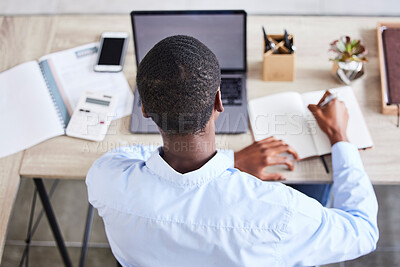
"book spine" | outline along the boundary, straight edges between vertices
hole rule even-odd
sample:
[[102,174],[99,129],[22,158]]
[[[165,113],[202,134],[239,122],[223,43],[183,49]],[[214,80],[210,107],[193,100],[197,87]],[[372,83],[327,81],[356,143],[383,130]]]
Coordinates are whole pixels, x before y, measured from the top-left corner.
[[66,128],[70,119],[70,116],[67,108],[62,97],[56,82],[51,70],[48,60],[44,60],[38,63],[40,68],[48,89],[50,95],[55,107],[57,114],[64,129]]

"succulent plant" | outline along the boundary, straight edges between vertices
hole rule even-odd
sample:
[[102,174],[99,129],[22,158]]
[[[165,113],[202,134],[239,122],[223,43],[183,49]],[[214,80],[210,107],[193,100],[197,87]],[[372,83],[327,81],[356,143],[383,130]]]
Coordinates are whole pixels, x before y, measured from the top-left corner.
[[344,36],[339,39],[334,41],[330,45],[330,51],[337,53],[336,57],[329,60],[340,62],[349,62],[353,61],[360,62],[368,61],[366,57],[367,51],[364,45],[362,45],[360,40],[353,40],[352,42],[350,36]]

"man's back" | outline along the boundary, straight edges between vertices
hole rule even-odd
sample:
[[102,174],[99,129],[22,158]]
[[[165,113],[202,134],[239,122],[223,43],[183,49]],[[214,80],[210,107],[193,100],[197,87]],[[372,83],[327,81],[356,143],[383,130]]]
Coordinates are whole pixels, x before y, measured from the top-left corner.
[[[184,174],[178,173],[166,163],[160,155],[161,150],[148,147],[139,146],[121,149],[108,153],[96,162],[88,174],[87,181],[90,201],[99,211],[104,221],[108,238],[115,257],[125,266],[286,266],[320,264],[357,257],[374,249],[377,240],[376,215],[377,205],[375,195],[361,164],[357,150],[351,144],[341,142],[333,147],[335,185],[336,189],[341,188],[342,192],[337,194],[336,206],[344,210],[325,209],[316,201],[280,183],[262,181],[252,176],[233,168],[233,153],[229,151],[220,151],[200,169]],[[352,196],[344,188],[354,182],[359,186],[359,190]],[[340,159],[335,164],[335,157]],[[352,210],[347,213],[344,209]]]

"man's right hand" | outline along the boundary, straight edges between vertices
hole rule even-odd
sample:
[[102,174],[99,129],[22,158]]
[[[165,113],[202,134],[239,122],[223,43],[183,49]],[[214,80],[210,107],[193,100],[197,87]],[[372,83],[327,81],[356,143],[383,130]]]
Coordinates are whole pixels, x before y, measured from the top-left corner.
[[327,91],[317,105],[310,104],[308,107],[316,119],[317,122],[322,131],[327,135],[330,141],[331,145],[341,141],[348,141],[347,135],[346,133],[348,121],[349,116],[345,104],[337,99],[334,99],[324,106],[320,106],[324,99],[331,94],[329,91]]
[[287,179],[282,174],[278,173],[268,173],[264,172],[265,167],[273,165],[285,164],[290,170],[294,169],[293,161],[284,156],[278,154],[286,153],[291,154],[296,161],[299,158],[295,150],[281,140],[277,140],[272,136],[252,144],[234,154],[234,167],[242,171],[250,174],[264,181],[283,180]]

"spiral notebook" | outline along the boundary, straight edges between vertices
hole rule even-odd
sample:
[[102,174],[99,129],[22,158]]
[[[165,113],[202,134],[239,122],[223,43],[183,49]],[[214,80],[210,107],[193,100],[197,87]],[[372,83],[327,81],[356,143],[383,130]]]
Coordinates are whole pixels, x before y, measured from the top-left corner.
[[0,74],[0,158],[20,151],[53,137],[65,134],[65,129],[82,93],[86,91],[96,91],[117,94],[119,99],[117,106],[115,119],[130,115],[133,102],[133,94],[123,73],[98,73],[93,71],[93,65],[95,61],[98,47],[98,43],[93,43],[47,55],[36,61],[32,61],[21,64]]

